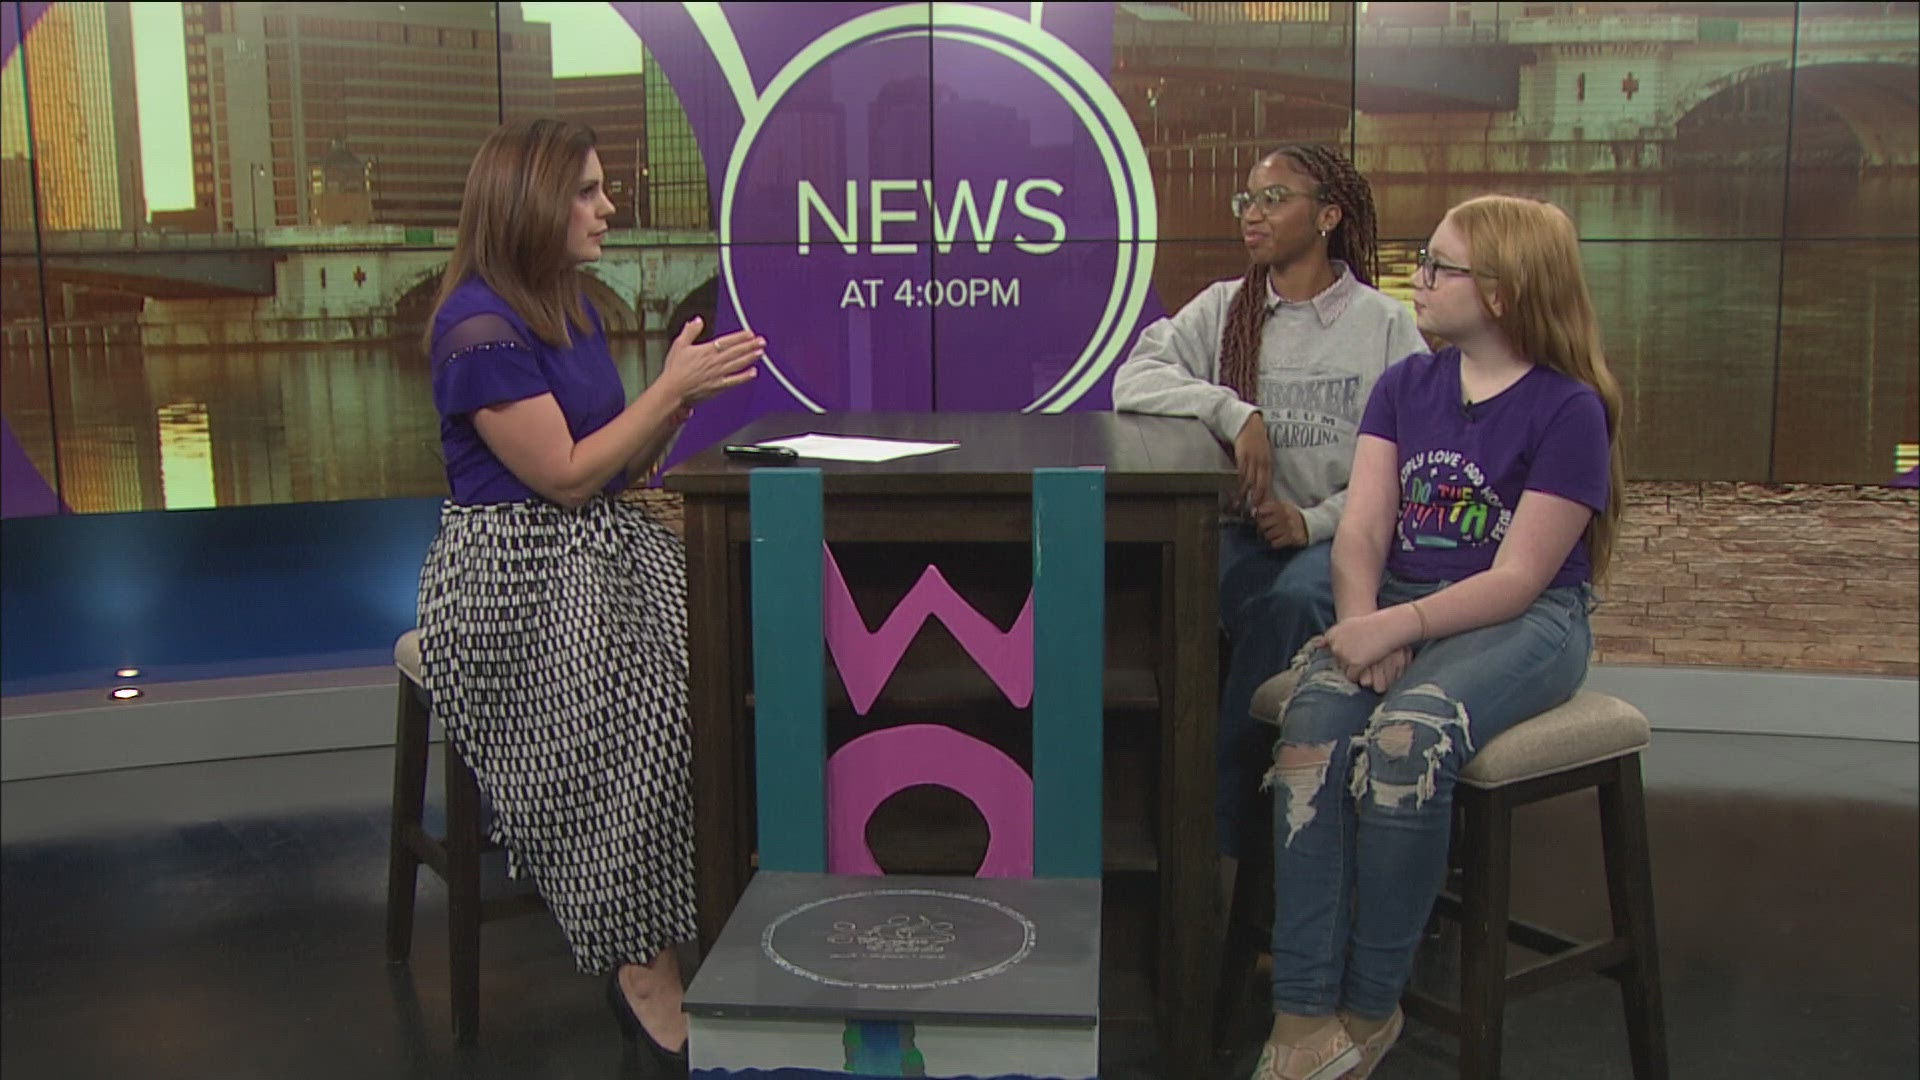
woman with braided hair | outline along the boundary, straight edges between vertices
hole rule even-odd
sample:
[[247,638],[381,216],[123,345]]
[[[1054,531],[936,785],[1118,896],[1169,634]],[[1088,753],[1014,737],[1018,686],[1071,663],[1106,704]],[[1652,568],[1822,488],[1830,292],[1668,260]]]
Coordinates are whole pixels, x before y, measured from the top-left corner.
[[1370,287],[1377,274],[1374,204],[1368,184],[1338,150],[1305,144],[1281,146],[1264,157],[1248,173],[1248,187],[1230,202],[1252,263],[1243,277],[1213,283],[1173,316],[1148,326],[1113,381],[1116,409],[1197,418],[1234,451],[1240,491],[1221,531],[1219,610],[1232,647],[1217,733],[1218,779],[1216,814],[1225,886],[1239,860],[1264,842],[1259,829],[1270,808],[1258,785],[1271,757],[1271,733],[1249,715],[1253,690],[1286,667],[1298,649],[1333,623],[1329,548],[1342,509],[1361,413],[1375,381],[1388,365],[1426,348],[1405,306]]

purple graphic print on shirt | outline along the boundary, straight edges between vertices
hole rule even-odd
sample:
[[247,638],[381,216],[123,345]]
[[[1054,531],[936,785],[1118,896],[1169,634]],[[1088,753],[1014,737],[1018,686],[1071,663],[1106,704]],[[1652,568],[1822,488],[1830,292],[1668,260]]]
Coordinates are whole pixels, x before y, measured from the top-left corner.
[[1397,535],[1403,551],[1421,547],[1449,549],[1478,546],[1504,538],[1513,511],[1503,505],[1498,493],[1490,487],[1482,470],[1456,450],[1433,450],[1414,454],[1401,465],[1402,513]]
[[[1401,497],[1399,518],[1386,569],[1399,578],[1416,581],[1456,581],[1489,568],[1525,491],[1540,491],[1583,504],[1597,512],[1606,507],[1609,491],[1610,446],[1604,408],[1596,392],[1584,383],[1538,364],[1502,393],[1469,406],[1462,403],[1458,349],[1448,348],[1437,354],[1417,354],[1391,366],[1376,384],[1359,431],[1396,443]],[[1592,575],[1587,540],[1580,538],[1550,584],[1555,587],[1587,582]]]

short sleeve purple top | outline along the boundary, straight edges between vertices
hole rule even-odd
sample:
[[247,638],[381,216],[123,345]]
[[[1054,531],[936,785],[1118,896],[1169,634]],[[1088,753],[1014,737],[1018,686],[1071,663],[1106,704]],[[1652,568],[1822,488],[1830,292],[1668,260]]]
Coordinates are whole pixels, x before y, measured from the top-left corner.
[[[554,348],[535,335],[516,311],[479,278],[460,284],[435,314],[431,353],[433,397],[441,419],[441,435],[452,502],[466,506],[527,501],[542,498],[509,470],[484,442],[473,422],[473,414],[481,408],[552,393],[576,441],[605,425],[625,408],[625,393],[598,316],[588,304],[594,332],[583,336],[576,329],[571,347]],[[616,476],[605,488],[612,495],[624,485],[624,478]]]
[[[1417,353],[1389,367],[1374,387],[1359,432],[1396,443],[1401,511],[1385,568],[1398,578],[1422,582],[1456,581],[1490,568],[1524,490],[1540,491],[1583,504],[1598,513],[1606,508],[1610,489],[1610,445],[1604,407],[1597,393],[1583,382],[1538,364],[1502,393],[1467,407],[1462,404],[1459,349],[1450,347],[1436,354]],[[1553,578],[1551,587],[1585,583],[1591,579],[1591,557],[1584,534]]]

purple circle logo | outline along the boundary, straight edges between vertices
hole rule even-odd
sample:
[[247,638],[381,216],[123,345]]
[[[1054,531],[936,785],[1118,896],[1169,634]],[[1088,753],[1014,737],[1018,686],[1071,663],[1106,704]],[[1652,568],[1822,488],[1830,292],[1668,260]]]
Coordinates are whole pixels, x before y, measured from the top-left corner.
[[942,410],[1063,411],[1095,385],[1123,353],[1149,291],[1156,213],[1143,148],[1107,82],[1073,49],[1035,24],[983,6],[915,4],[880,9],[842,23],[801,48],[762,90],[755,90],[720,15],[701,27],[742,109],[743,123],[726,168],[720,203],[721,274],[744,325],[769,338],[766,371],[809,410],[870,409],[878,403],[927,402]]

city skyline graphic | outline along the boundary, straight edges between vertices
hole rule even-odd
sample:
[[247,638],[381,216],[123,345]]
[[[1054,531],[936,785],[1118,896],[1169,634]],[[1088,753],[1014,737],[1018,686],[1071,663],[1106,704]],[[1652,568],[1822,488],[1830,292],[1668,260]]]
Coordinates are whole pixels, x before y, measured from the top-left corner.
[[[716,304],[713,188],[687,118],[726,88],[670,84],[615,4],[192,3],[4,5],[4,19],[33,21],[0,70],[0,389],[8,431],[58,506],[90,512],[429,495],[445,490],[423,361],[414,345],[452,239],[467,162],[502,118],[559,114],[594,126],[619,218],[590,283],[630,394],[657,373],[671,326]],[[1094,5],[1111,19],[1110,83],[1144,144],[1159,214],[1152,288],[1166,311],[1246,265],[1227,203],[1259,156],[1284,141],[1339,145],[1370,180],[1379,210],[1383,291],[1410,297],[1413,255],[1447,206],[1488,189],[1551,198],[1575,218],[1610,357],[1628,395],[1628,464],[1633,478],[1879,483],[1910,467],[1920,436],[1920,301],[1920,6],[1909,3],[1478,3],[1195,3]],[[738,258],[783,236],[736,236]],[[829,121],[865,133],[866,116]]]
[[[139,193],[147,213],[189,210],[195,206],[192,128],[188,71],[190,60],[183,13],[191,5],[175,2],[150,2],[131,4],[54,4],[29,34],[44,49],[59,49],[64,55],[48,55],[48,67],[73,67],[73,43],[51,25],[78,17],[80,36],[101,40],[114,31],[130,42],[130,52],[114,57],[103,74],[135,89],[131,99],[137,114]],[[640,74],[644,63],[638,37],[627,22],[608,4],[524,3],[518,5],[528,26],[545,26],[551,39],[550,73],[557,81]],[[22,159],[27,137],[17,78],[10,72],[6,81],[8,126],[0,159]],[[492,5],[462,5],[480,10],[486,23],[493,23]],[[109,31],[110,24],[121,21],[126,25]]]

